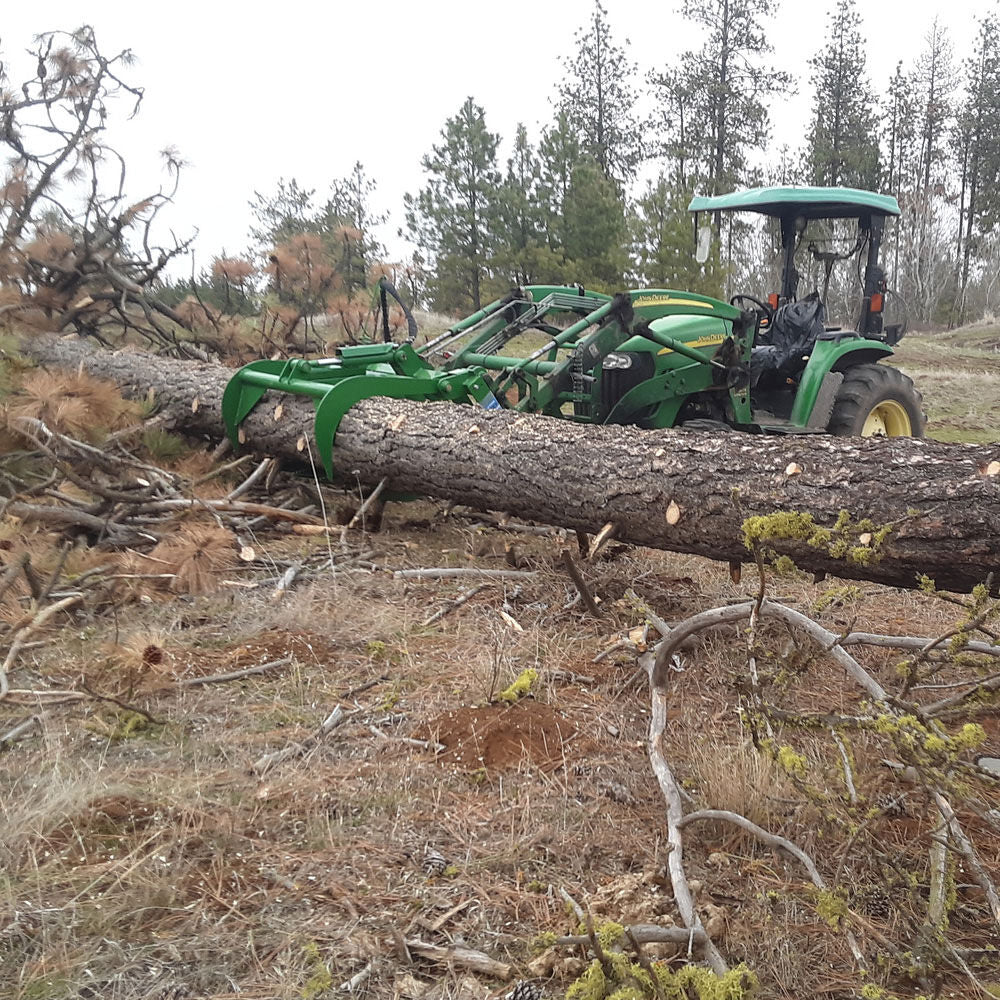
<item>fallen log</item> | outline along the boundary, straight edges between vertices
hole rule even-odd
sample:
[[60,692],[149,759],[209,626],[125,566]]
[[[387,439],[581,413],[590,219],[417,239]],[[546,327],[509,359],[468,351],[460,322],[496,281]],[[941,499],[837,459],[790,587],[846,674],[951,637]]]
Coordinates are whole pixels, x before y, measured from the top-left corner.
[[[770,518],[752,523],[763,545],[811,572],[916,588],[923,573],[945,589],[966,592],[1000,567],[1000,446],[961,445],[909,439],[852,439],[823,436],[768,436],[688,431],[651,431],[619,426],[592,426],[505,411],[488,412],[467,406],[372,399],[357,404],[342,420],[334,448],[334,469],[346,484],[373,487],[386,478],[388,490],[418,493],[572,529],[595,532],[611,521],[617,540],[726,561],[749,560],[742,527],[748,518]],[[44,366],[82,369],[113,381],[131,398],[155,398],[163,425],[214,440],[222,437],[221,395],[232,371],[220,365],[170,360],[139,352],[102,353],[80,339],[35,338],[24,341],[24,352]],[[247,448],[308,465],[314,456],[311,403],[305,398],[271,393],[242,424]]]

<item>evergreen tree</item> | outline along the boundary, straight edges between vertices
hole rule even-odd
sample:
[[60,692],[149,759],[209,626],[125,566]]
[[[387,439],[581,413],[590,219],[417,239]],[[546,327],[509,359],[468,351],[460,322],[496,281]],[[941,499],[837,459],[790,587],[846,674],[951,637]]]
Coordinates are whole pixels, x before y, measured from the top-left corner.
[[594,0],[593,12],[586,27],[578,30],[575,36],[577,51],[568,73],[559,87],[559,110],[565,112],[568,121],[580,134],[584,150],[592,156],[606,175],[622,189],[633,179],[643,154],[641,131],[635,117],[636,94],[632,82],[636,68],[627,58],[626,49],[615,44],[607,20],[607,12],[598,0]]
[[373,210],[371,200],[377,188],[376,182],[369,177],[363,165],[358,161],[347,176],[333,181],[329,197],[316,216],[314,221],[328,251],[334,260],[348,294],[369,285],[369,271],[373,264],[385,255],[385,249],[375,235],[375,228],[386,222],[386,215]]
[[628,266],[628,254],[625,247],[627,235],[624,206],[615,185],[607,177],[597,161],[585,156],[575,167],[564,205],[565,250],[568,268],[576,281],[605,292],[620,292],[625,282],[624,276]]
[[294,177],[287,181],[283,178],[279,178],[276,192],[270,197],[254,190],[254,197],[249,205],[251,214],[255,222],[250,229],[250,237],[258,254],[267,254],[277,245],[286,242],[295,236],[315,231],[313,198],[316,190],[301,188]]
[[808,142],[808,152],[813,183],[820,185],[872,188],[877,187],[879,176],[879,153],[873,95],[865,70],[865,55],[860,16],[857,12],[854,0],[838,0],[828,17],[827,39],[822,49],[809,61],[813,71],[811,82],[814,88],[812,119]]
[[904,74],[902,62],[898,62],[889,84],[883,118],[887,144],[885,168],[885,186],[888,191],[898,193],[913,175],[918,149],[916,142],[916,111],[910,79]]
[[482,304],[482,284],[487,275],[493,251],[497,211],[497,190],[501,181],[495,158],[500,137],[487,129],[484,110],[469,96],[456,116],[447,120],[441,132],[442,143],[431,146],[433,151],[422,158],[422,165],[429,178],[426,186],[415,196],[407,194],[404,199],[407,224],[411,238],[430,257],[437,272],[437,285],[432,289],[435,307],[446,310],[469,307],[478,310]]
[[631,216],[632,244],[637,281],[644,286],[683,289],[717,297],[722,293],[724,278],[719,262],[717,247],[704,265],[699,265],[695,258],[691,219],[687,209],[693,190],[679,187],[664,173],[654,181],[648,181],[644,191],[637,199]]
[[540,169],[539,200],[543,207],[545,231],[549,248],[556,254],[560,253],[564,243],[563,220],[563,210],[572,179],[573,172],[582,155],[578,136],[570,121],[567,111],[557,111],[555,123],[543,132],[539,147]]
[[697,143],[691,128],[697,112],[696,77],[685,67],[650,73],[647,79],[652,94],[655,110],[646,130],[660,138],[655,152],[668,163],[668,174],[679,187],[686,188],[698,179]]
[[769,118],[765,100],[789,87],[789,76],[770,67],[767,56],[772,51],[763,22],[776,8],[776,0],[684,0],[684,17],[708,31],[703,47],[698,53],[688,52],[681,59],[690,70],[683,79],[685,91],[690,95],[690,147],[701,174],[701,185],[712,195],[740,186],[745,181],[750,153],[766,148],[769,136]]
[[494,268],[498,279],[508,286],[530,284],[554,280],[559,267],[559,258],[548,246],[546,231],[546,205],[540,194],[542,169],[540,158],[529,141],[525,126],[518,123],[513,152],[507,163],[507,170],[498,201]]

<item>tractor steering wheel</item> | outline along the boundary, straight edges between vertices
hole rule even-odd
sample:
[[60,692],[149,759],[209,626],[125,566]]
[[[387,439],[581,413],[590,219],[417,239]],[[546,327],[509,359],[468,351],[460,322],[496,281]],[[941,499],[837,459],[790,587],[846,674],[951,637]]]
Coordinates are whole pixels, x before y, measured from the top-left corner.
[[736,306],[740,302],[748,302],[752,304],[762,320],[769,322],[773,318],[775,311],[770,305],[752,296],[744,294],[735,294],[729,300],[731,305]]

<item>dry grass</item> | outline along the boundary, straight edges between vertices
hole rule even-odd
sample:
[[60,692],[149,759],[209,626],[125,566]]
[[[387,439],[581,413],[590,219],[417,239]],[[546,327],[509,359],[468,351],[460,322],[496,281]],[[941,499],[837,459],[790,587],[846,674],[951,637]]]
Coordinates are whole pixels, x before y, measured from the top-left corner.
[[[558,568],[559,542],[533,539],[518,544],[541,575],[519,588],[494,585],[430,629],[419,623],[463,586],[346,574],[316,580],[280,603],[264,592],[219,589],[134,608],[61,635],[30,667],[39,682],[81,672],[141,703],[163,725],[141,724],[113,704],[79,705],[49,713],[43,733],[0,756],[0,841],[4,874],[0,883],[0,994],[13,1000],[54,1000],[65,997],[319,997],[375,960],[366,988],[370,996],[483,997],[500,984],[422,963],[409,967],[393,955],[392,931],[444,942],[455,935],[526,972],[534,934],[572,929],[557,890],[564,888],[599,917],[629,921],[676,920],[664,875],[662,803],[645,756],[647,696],[627,686],[635,661],[589,662],[637,614],[621,596],[633,584],[671,620],[751,589],[733,587],[724,568],[693,558],[626,549],[587,570],[612,614],[600,622],[561,609],[573,591]],[[857,985],[841,936],[819,921],[798,870],[728,830],[704,825],[691,837],[687,854],[704,917],[715,922],[725,954],[759,969],[767,997],[850,996]],[[838,817],[807,805],[769,758],[752,750],[737,717],[734,684],[743,671],[743,642],[735,632],[709,635],[678,676],[670,753],[696,805],[735,809],[799,842],[829,870],[846,838]],[[501,564],[506,537],[477,530],[425,506],[390,506],[378,546],[385,565]],[[456,738],[448,714],[486,712],[513,737],[501,765],[477,766],[449,752],[437,757],[393,737]],[[857,617],[859,627],[883,627],[893,614],[929,634],[949,622],[952,610],[872,587],[864,597],[823,612],[830,628]],[[481,706],[526,666],[540,671],[532,713],[565,722],[574,735],[543,746],[515,727],[516,714]],[[305,756],[255,779],[248,765],[263,753],[307,737],[338,701],[359,714]],[[252,665],[289,654],[294,662],[282,673],[215,687],[174,689],[168,681]],[[819,658],[802,697],[842,705],[852,700],[837,672]],[[919,847],[920,820],[879,824],[875,832],[907,859]],[[857,853],[843,879],[856,900],[885,878]],[[554,962],[549,992],[557,995],[583,967],[567,952]],[[776,595],[808,608],[822,592],[803,582],[782,580]],[[835,759],[816,741],[797,744],[836,785]],[[420,867],[426,844],[445,856],[448,873],[429,878]],[[274,536],[255,543],[276,555],[315,541]],[[776,633],[768,639],[777,661],[795,655]],[[868,667],[889,675],[893,658],[874,654]],[[505,604],[524,632],[513,632],[497,612]],[[876,745],[854,749],[863,761],[885,751]],[[879,777],[858,766],[866,794]]]

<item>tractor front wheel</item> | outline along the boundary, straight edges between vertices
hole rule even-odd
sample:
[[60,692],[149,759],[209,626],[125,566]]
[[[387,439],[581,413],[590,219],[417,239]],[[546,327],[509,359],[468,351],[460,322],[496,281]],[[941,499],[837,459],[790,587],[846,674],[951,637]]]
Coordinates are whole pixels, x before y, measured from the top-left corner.
[[880,364],[856,365],[847,370],[836,397],[827,430],[830,434],[841,436],[886,436],[923,437],[925,428],[922,398],[910,378],[891,366]]

